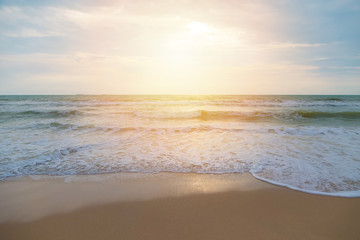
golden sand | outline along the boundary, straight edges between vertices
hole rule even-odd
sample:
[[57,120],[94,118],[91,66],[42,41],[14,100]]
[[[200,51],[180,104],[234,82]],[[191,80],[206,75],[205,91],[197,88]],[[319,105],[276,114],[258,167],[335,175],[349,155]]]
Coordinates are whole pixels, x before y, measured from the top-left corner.
[[[0,183],[0,210],[7,215],[2,218],[0,226],[0,239],[37,239],[75,239],[205,239],[345,239],[360,239],[360,198],[344,198],[313,195],[275,186],[256,180],[247,174],[233,175],[166,174],[153,177],[123,177],[116,179],[96,181],[92,179],[76,180],[67,183],[60,179],[40,179],[35,180],[27,178]],[[34,207],[37,211],[25,210]],[[47,200],[56,204],[46,204]],[[23,201],[14,199],[20,197]],[[36,214],[39,210],[42,214]]]

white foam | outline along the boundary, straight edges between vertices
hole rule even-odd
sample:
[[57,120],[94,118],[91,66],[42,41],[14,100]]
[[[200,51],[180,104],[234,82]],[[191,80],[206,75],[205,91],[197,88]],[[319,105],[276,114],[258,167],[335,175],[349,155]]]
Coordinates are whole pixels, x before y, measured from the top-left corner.
[[298,188],[291,185],[267,179],[259,176],[255,173],[252,173],[253,176],[258,179],[275,185],[285,187],[294,190],[308,193],[317,195],[321,195],[339,197],[346,197],[350,198],[355,197],[360,197],[360,190],[356,191],[349,191],[329,192],[323,192],[319,191],[307,190],[302,188]]

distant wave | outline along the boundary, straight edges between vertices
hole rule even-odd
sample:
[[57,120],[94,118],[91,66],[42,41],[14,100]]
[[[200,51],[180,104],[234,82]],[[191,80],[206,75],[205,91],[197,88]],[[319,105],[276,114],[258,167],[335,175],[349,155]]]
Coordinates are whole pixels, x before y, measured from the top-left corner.
[[86,107],[103,108],[109,109],[110,108],[138,106],[151,107],[167,107],[172,105],[177,106],[187,106],[190,104],[202,108],[202,106],[213,106],[256,107],[274,108],[309,107],[340,107],[344,106],[349,107],[360,107],[360,96],[196,96],[181,96],[131,96],[45,96],[0,96],[0,103],[10,108],[14,106],[31,106],[38,105],[50,107],[58,107],[56,106],[82,108]]
[[12,117],[40,117],[48,118],[63,117],[67,117],[77,115],[81,113],[80,111],[76,110],[59,110],[45,111],[41,111],[27,110],[29,111],[11,112],[0,112],[0,113],[4,118],[5,116]]
[[136,112],[132,113],[138,117],[158,119],[166,119],[170,120],[174,119],[196,119],[204,121],[219,120],[224,120],[222,121],[231,120],[244,120],[251,121],[271,119],[283,120],[287,120],[303,118],[309,118],[314,119],[319,118],[343,118],[356,120],[360,120],[360,112],[332,112],[310,111],[304,111],[300,110],[296,111],[281,112],[261,111],[248,112],[238,111],[219,111],[197,110],[199,111],[185,112],[161,112],[157,114],[153,113]]
[[[185,105],[185,106],[190,104],[198,106],[210,105],[217,106],[228,106],[251,107],[298,107],[305,106],[309,107],[314,106],[328,106],[332,107],[349,106],[360,106],[360,98],[358,102],[354,100],[350,101],[342,99],[332,98],[326,99],[315,99],[310,101],[302,100],[281,100],[271,99],[273,100],[264,99],[248,100],[250,99],[240,100],[223,100],[215,101],[211,100],[195,101],[151,101],[147,100],[139,101],[76,101],[72,102],[73,106],[81,106],[102,107],[106,107],[129,106],[133,105],[156,106],[168,106],[172,105],[177,106]],[[64,106],[69,105],[69,103],[64,102]]]
[[295,111],[294,114],[297,115],[298,115],[304,118],[338,118],[355,119],[360,120],[360,112],[329,112],[311,111]]
[[322,98],[318,100],[325,101],[345,101],[345,99],[334,97],[330,97],[326,98]]
[[[157,111],[123,111],[117,112],[115,108],[113,114],[133,116],[133,119],[140,118],[163,120],[186,120],[215,121],[251,121],[282,120],[286,121],[289,120],[312,119],[337,119],[356,120],[360,120],[360,111],[344,111],[340,112],[324,111],[294,110],[285,110],[281,111],[271,110],[247,111],[217,111],[203,110],[175,112]],[[76,110],[63,110],[41,111],[36,111],[32,110],[16,112],[0,112],[0,118],[14,118],[12,117],[20,118],[24,117],[47,118],[64,118],[79,115],[86,115],[88,112],[83,109],[82,111]],[[50,127],[57,127],[65,129],[70,128],[79,128],[79,126],[71,125],[58,125],[54,121]]]

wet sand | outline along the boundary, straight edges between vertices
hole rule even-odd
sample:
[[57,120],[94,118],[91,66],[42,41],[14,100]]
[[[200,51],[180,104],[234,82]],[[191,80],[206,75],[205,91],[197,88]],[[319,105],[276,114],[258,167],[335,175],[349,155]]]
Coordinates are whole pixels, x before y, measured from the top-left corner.
[[299,192],[265,183],[255,179],[248,174],[228,175],[169,174],[141,177],[130,175],[117,178],[111,177],[107,180],[82,177],[72,179],[46,178],[35,179],[24,178],[0,183],[0,208],[1,212],[0,239],[71,239],[231,239],[360,239],[360,198],[344,198],[315,195]]

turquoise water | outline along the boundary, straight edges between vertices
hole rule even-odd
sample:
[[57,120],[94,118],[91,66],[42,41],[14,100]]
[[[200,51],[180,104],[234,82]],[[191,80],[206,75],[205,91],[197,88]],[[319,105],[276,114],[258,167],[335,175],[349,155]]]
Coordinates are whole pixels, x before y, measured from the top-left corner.
[[0,96],[0,178],[34,174],[51,175],[94,174],[112,172],[159,172],[163,171],[209,173],[249,172],[258,178],[277,184],[304,191],[322,194],[345,196],[360,196],[360,96],[151,96],[116,96],[104,95],[98,96],[76,95],[72,96]]

